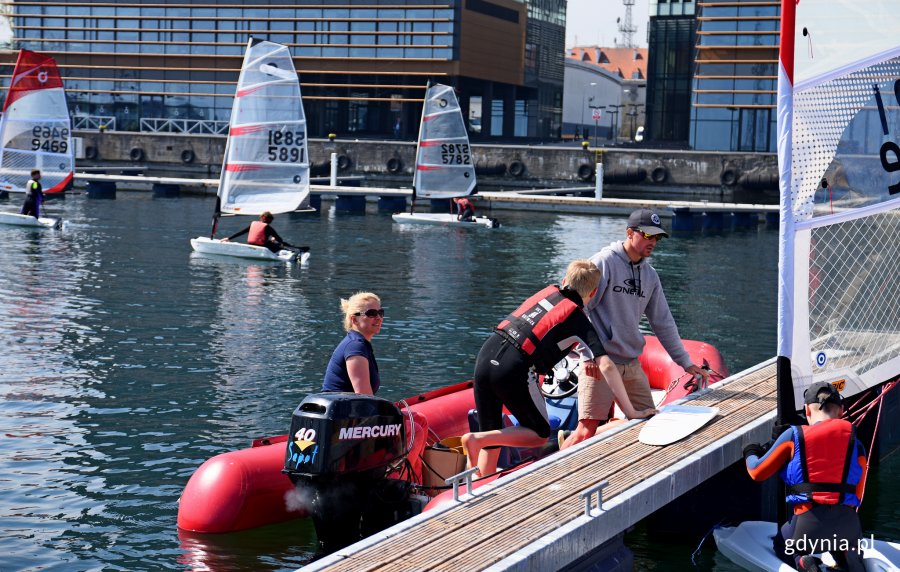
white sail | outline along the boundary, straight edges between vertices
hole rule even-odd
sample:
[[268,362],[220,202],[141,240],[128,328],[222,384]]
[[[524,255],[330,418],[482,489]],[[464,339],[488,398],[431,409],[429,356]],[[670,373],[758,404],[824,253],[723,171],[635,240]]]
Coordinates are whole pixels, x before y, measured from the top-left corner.
[[796,409],[801,407],[803,389],[813,381],[832,382],[848,397],[900,374],[900,289],[897,285],[900,263],[896,236],[900,235],[900,39],[897,35],[900,13],[895,0],[783,2],[778,100],[779,162],[782,203],[779,273],[778,355],[789,359]]
[[74,167],[74,153],[70,120],[64,89],[55,61],[52,57],[25,50],[20,50],[3,109],[3,117],[0,123],[0,191],[25,192],[26,183],[30,180],[32,170],[37,169],[41,171],[41,183],[45,193],[57,193],[66,190],[72,184]]
[[413,184],[418,197],[436,199],[458,197],[468,195],[474,191],[476,183],[475,171],[468,138],[459,103],[451,87],[437,83],[427,88],[420,127],[414,178]]
[[220,212],[229,214],[256,215],[268,210],[274,214],[299,210],[308,206],[309,192],[309,166],[306,123],[298,78],[289,50],[284,45],[251,38],[246,51],[236,91],[218,194],[220,198]]

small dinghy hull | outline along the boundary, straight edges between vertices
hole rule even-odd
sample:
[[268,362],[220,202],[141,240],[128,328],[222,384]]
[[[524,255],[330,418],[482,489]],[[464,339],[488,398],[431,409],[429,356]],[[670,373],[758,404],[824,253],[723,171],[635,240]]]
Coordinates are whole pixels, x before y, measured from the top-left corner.
[[310,252],[299,253],[294,251],[284,250],[274,253],[267,248],[259,246],[236,242],[226,242],[205,237],[191,238],[191,244],[194,250],[200,253],[235,257],[247,259],[306,263],[309,258]]
[[468,221],[457,220],[457,216],[453,214],[423,213],[424,214],[412,213],[397,213],[392,215],[394,222],[405,224],[417,224],[447,226],[456,226],[466,228],[496,228],[500,226],[496,219],[480,216]]
[[30,227],[47,228],[60,228],[62,225],[62,219],[41,217],[36,219],[34,216],[14,213],[0,213],[0,224]]
[[[734,563],[746,570],[764,572],[774,571],[779,572],[794,572],[795,568],[788,566],[777,557],[772,546],[772,539],[778,530],[774,522],[754,521],[746,521],[735,527],[724,527],[715,529],[713,533],[718,549]],[[881,541],[870,538],[859,541],[863,551],[866,572],[885,572],[900,569],[900,543]]]

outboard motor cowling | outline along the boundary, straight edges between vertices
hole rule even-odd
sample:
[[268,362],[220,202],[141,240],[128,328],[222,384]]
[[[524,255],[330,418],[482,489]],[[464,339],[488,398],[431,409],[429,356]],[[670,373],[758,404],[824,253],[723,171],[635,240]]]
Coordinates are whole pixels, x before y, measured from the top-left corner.
[[360,520],[367,506],[370,493],[384,487],[388,466],[406,455],[404,418],[395,404],[377,397],[350,393],[321,393],[307,396],[294,411],[285,456],[284,471],[296,486],[311,493],[310,512],[316,528],[320,553],[329,553],[360,539]]

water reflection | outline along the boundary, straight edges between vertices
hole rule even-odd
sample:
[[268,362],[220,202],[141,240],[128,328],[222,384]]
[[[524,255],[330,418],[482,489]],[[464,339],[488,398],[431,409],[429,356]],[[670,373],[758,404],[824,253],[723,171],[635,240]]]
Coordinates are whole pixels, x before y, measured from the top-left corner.
[[[385,214],[347,216],[333,212],[280,218],[279,232],[290,242],[312,246],[310,267],[192,256],[189,238],[208,233],[212,199],[188,196],[155,201],[149,193],[118,192],[115,201],[89,201],[81,194],[54,205],[73,224],[62,233],[0,228],[0,388],[5,399],[0,403],[0,508],[6,533],[0,540],[0,570],[58,566],[62,569],[290,569],[301,565],[312,551],[312,528],[302,522],[220,537],[180,539],[175,527],[178,497],[192,471],[213,454],[248,446],[252,438],[286,432],[293,408],[307,393],[319,389],[330,353],[343,336],[339,299],[363,289],[380,293],[388,313],[382,333],[373,340],[382,374],[384,397],[399,398],[471,377],[476,353],[492,328],[527,296],[559,278],[570,260],[589,256],[624,233],[624,218],[533,213],[504,213],[501,229],[404,228]],[[712,236],[674,236],[661,244],[653,259],[683,335],[717,344],[733,371],[767,359],[774,353],[776,234],[762,230]]]

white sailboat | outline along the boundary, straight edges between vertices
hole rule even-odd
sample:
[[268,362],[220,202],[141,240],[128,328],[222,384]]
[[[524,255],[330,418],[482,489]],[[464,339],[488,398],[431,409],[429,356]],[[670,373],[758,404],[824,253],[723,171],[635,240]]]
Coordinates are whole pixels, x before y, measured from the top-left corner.
[[[476,174],[468,137],[459,104],[452,87],[436,83],[427,87],[420,126],[413,185],[413,205],[417,197],[433,199],[449,199],[471,195],[476,188]],[[410,212],[393,214],[393,219],[399,223],[409,223],[494,228],[498,226],[496,219],[480,216],[467,221],[458,220],[456,213],[414,213],[412,204]]]
[[[74,169],[74,148],[69,114],[63,85],[54,58],[27,50],[20,50],[3,108],[3,116],[0,122],[0,192],[24,193],[33,169],[40,169],[45,194],[62,193],[72,184]],[[34,227],[61,227],[61,219],[2,212],[0,216],[0,223]]]
[[[831,383],[847,398],[880,400],[900,373],[900,290],[896,286],[900,257],[895,237],[900,229],[900,69],[900,40],[896,34],[900,21],[895,0],[870,0],[861,5],[857,0],[802,1],[782,1],[780,63],[778,89],[778,151],[781,191],[778,332],[778,423],[785,423],[802,405],[803,390],[816,380]],[[720,551],[747,570],[793,570],[779,561],[771,547],[776,523],[746,522],[736,527],[718,529],[714,534]],[[900,543],[863,542],[866,570],[900,570]],[[822,191],[822,178],[838,193]]]
[[219,215],[244,215],[257,216],[267,211],[273,214],[314,210],[309,207],[309,166],[306,123],[298,77],[288,48],[277,43],[251,38],[247,48],[238,82],[232,111],[211,236],[191,238],[191,245],[196,252],[264,260],[307,261],[310,253],[289,249],[273,252],[266,247],[215,239]]

